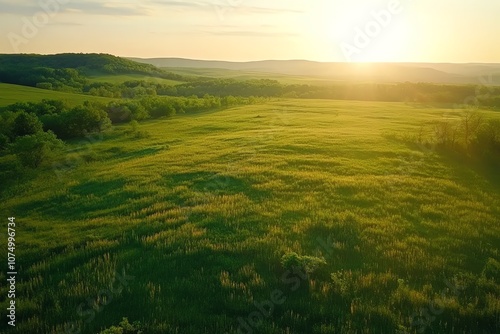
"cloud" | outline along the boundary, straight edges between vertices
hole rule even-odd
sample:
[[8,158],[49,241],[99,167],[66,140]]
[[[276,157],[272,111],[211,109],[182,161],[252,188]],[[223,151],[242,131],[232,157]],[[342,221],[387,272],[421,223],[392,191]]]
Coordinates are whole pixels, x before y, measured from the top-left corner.
[[186,8],[197,8],[210,7],[212,4],[206,2],[196,1],[188,1],[168,0],[164,1],[156,0],[151,0],[147,1],[144,1],[145,3],[150,4],[157,6],[167,7]]
[[151,15],[151,11],[147,7],[139,5],[132,3],[128,4],[121,2],[120,3],[107,1],[105,2],[71,1],[66,7],[67,10],[76,10],[83,14],[103,15],[112,16],[147,16]]
[[3,0],[1,6],[1,14],[10,14],[23,15],[27,16],[28,15],[32,15],[42,10],[42,8],[38,6],[36,2],[24,1],[15,1]]
[[[208,0],[204,1],[190,0],[183,1],[179,0],[127,0],[129,1],[101,0],[86,1],[82,0],[69,0],[67,4],[59,4],[61,12],[68,13],[75,13],[91,15],[124,16],[149,16],[162,9],[182,10],[185,11],[193,10],[212,11],[217,10],[229,13],[233,11],[242,14],[276,14],[303,13],[303,11],[289,7],[285,8],[254,6],[246,4],[246,1],[235,2],[228,0]],[[31,16],[44,10],[40,5],[38,1],[20,0],[0,0],[2,9],[0,14],[11,14],[23,16]],[[51,1],[46,1],[46,3],[51,3]],[[51,0],[57,3],[57,0]]]
[[207,34],[219,36],[230,36],[253,37],[268,37],[272,38],[279,37],[293,37],[298,35],[290,33],[282,32],[271,32],[259,31],[237,30],[233,30],[231,31],[206,31],[205,33]]
[[284,14],[295,13],[300,14],[305,12],[303,11],[290,8],[281,8],[261,7],[254,7],[248,6],[250,7],[241,7],[241,10],[251,13],[262,14]]
[[49,23],[50,26],[84,26],[84,24],[83,23],[73,22],[66,22],[61,21],[57,22]]
[[[137,1],[133,1],[128,3],[124,2],[104,1],[93,1],[71,0],[65,4],[59,4],[56,0],[52,0],[55,2],[48,1],[42,2],[47,4],[50,11],[52,11],[57,7],[52,4],[56,3],[61,13],[74,13],[96,15],[123,16],[143,16],[150,15],[151,11],[146,7],[137,3]],[[40,12],[44,12],[45,10],[39,3],[38,1],[22,1],[2,0],[1,2],[2,14],[10,14],[22,16],[32,16]]]
[[192,9],[207,10],[237,11],[252,14],[272,14],[295,13],[303,13],[303,11],[287,7],[285,8],[267,7],[251,6],[246,4],[249,0],[242,0],[238,1],[232,0],[217,0],[195,1],[165,0],[167,1],[155,0],[147,0],[142,3],[154,5],[155,6],[161,6],[166,8],[183,9]]

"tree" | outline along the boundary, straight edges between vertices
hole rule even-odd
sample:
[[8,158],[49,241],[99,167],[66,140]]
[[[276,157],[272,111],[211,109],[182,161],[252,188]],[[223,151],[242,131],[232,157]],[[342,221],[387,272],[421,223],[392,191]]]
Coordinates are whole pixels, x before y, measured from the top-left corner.
[[103,110],[93,105],[88,105],[84,106],[79,106],[72,109],[67,113],[66,118],[67,116],[66,122],[70,135],[74,137],[82,136],[88,133],[95,132],[99,132],[110,126],[110,121],[106,112]]
[[13,131],[15,120],[17,116],[14,112],[8,110],[6,111],[0,112],[0,134],[3,135],[9,139],[14,138]]
[[36,88],[51,90],[53,89],[53,87],[52,83],[48,82],[40,82],[36,84]]
[[31,135],[36,133],[42,131],[43,127],[42,123],[35,114],[31,113],[22,112],[15,118],[12,134],[14,138],[27,135]]
[[63,142],[57,138],[53,132],[49,131],[50,132],[38,132],[34,134],[18,137],[12,146],[12,152],[17,155],[22,164],[27,167],[35,168],[45,161],[49,159],[52,155],[63,147]]
[[473,111],[467,110],[461,116],[460,128],[461,128],[463,136],[465,148],[468,150],[471,142],[474,139],[483,123],[483,116],[479,113],[477,111]]
[[492,119],[485,123],[478,132],[476,136],[475,147],[477,149],[484,154],[492,156],[498,155],[497,151],[500,152],[500,120],[496,119]]
[[9,138],[5,135],[1,133],[0,134],[0,151],[1,151],[7,148],[9,142]]
[[456,128],[451,123],[446,120],[442,121],[439,121],[434,124],[434,129],[436,138],[438,144],[444,147],[453,147],[456,143]]

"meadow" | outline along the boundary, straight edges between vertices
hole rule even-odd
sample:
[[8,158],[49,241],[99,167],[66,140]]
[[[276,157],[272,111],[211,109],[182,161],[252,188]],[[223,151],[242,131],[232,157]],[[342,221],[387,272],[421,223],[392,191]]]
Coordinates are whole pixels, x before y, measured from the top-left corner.
[[220,68],[199,68],[181,67],[183,68],[175,67],[161,67],[166,71],[177,74],[187,76],[194,76],[216,78],[228,78],[242,81],[246,80],[267,79],[276,80],[284,84],[296,84],[325,85],[332,84],[340,81],[318,76],[317,77],[310,75],[296,75],[275,73],[262,71],[240,70],[235,70]]
[[48,90],[25,86],[16,85],[12,84],[0,83],[0,107],[7,106],[19,102],[38,102],[44,100],[60,100],[72,105],[79,105],[86,101],[91,101],[105,103],[112,101],[113,99],[111,98],[92,96]]
[[[18,222],[17,256],[19,269],[18,296],[18,333],[97,333],[118,324],[124,316],[148,333],[325,333],[494,333],[499,331],[500,303],[500,225],[500,183],[496,174],[462,157],[443,153],[425,140],[415,143],[421,127],[437,120],[458,118],[463,111],[403,103],[315,100],[275,99],[266,103],[183,115],[141,122],[138,129],[126,124],[113,127],[110,131],[70,142],[58,160],[11,182],[1,193],[2,208]],[[485,118],[500,119],[499,112],[480,110]],[[6,296],[6,287],[2,286],[0,296]],[[7,279],[2,270],[0,280]]]
[[132,81],[143,80],[149,82],[153,82],[170,85],[174,85],[178,84],[183,83],[182,81],[172,80],[160,78],[153,77],[145,75],[137,74],[108,74],[96,72],[88,76],[88,79],[91,83],[100,82],[116,84],[122,83],[128,81]]

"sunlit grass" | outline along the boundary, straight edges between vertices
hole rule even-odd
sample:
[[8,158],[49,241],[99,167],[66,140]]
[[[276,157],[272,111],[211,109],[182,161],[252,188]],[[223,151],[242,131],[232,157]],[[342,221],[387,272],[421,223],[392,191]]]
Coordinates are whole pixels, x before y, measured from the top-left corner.
[[115,99],[109,98],[99,97],[80,94],[75,94],[36,88],[32,87],[22,86],[10,84],[0,83],[0,107],[5,106],[19,102],[38,102],[44,99],[49,100],[61,100],[66,102],[70,105],[77,105],[81,104],[85,101],[92,101],[104,103],[107,103]]
[[[99,294],[123,268],[135,279],[84,327],[84,333],[93,333],[126,317],[146,324],[149,333],[213,333],[236,332],[239,318],[255,311],[254,302],[265,300],[276,287],[286,291],[287,300],[257,330],[263,333],[354,333],[362,328],[373,328],[368,333],[410,325],[408,318],[443,290],[443,278],[465,274],[470,276],[469,286],[476,288],[460,297],[451,295],[444,301],[446,312],[430,326],[438,331],[451,332],[448,326],[490,328],[500,308],[495,298],[499,291],[498,282],[480,280],[487,258],[498,258],[500,203],[498,184],[479,171],[454,163],[434,150],[410,145],[395,138],[415,134],[421,124],[441,118],[448,110],[389,103],[307,100],[285,100],[142,123],[139,128],[149,134],[143,138],[131,138],[121,126],[83,150],[93,152],[94,161],[79,163],[58,178],[49,165],[25,185],[14,186],[4,193],[3,208],[19,222],[18,258],[22,268],[19,290],[24,302],[22,310],[31,320],[19,322],[19,330],[36,333],[50,333],[68,321],[83,321],[76,308]],[[288,252],[325,258],[327,265],[307,279],[306,290],[289,291],[282,281],[281,256]],[[486,117],[500,117],[490,111]]]

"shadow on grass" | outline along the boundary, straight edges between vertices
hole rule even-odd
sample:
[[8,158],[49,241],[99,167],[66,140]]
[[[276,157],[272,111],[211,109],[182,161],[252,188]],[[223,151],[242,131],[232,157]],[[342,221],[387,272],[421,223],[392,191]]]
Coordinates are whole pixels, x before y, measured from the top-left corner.
[[456,152],[444,149],[437,149],[436,151],[447,165],[453,167],[454,176],[456,176],[469,187],[474,188],[480,187],[486,189],[491,192],[495,192],[500,195],[500,173],[498,172],[500,169],[500,159],[496,158],[491,158],[467,155],[463,153]]
[[146,156],[153,155],[157,153],[163,149],[160,147],[150,147],[134,151],[127,151],[120,147],[112,147],[104,152],[112,155],[108,158],[114,159],[125,160],[130,160],[136,158],[141,158]]
[[216,195],[232,195],[240,193],[247,195],[249,198],[254,199],[260,198],[267,195],[267,192],[255,189],[252,186],[248,181],[231,176],[213,172],[201,171],[202,172],[182,173],[172,174],[165,176],[165,180],[169,187],[173,187],[181,185],[187,186],[192,190],[199,192]]
[[68,189],[68,194],[63,194],[41,200],[34,201],[17,205],[14,212],[36,212],[47,217],[66,220],[71,219],[80,219],[91,218],[112,213],[131,198],[137,197],[138,194],[127,192],[122,190],[126,182],[123,178],[106,181],[91,181],[77,185]]
[[471,188],[477,188],[478,186],[492,192],[500,193],[500,163],[500,156],[495,156],[493,152],[488,157],[477,154],[469,154],[464,150],[455,150],[430,144],[424,145],[409,141],[393,139],[395,141],[401,142],[411,149],[422,151],[432,152],[438,156],[440,160],[448,166],[452,168],[454,176],[461,180],[463,184]]

